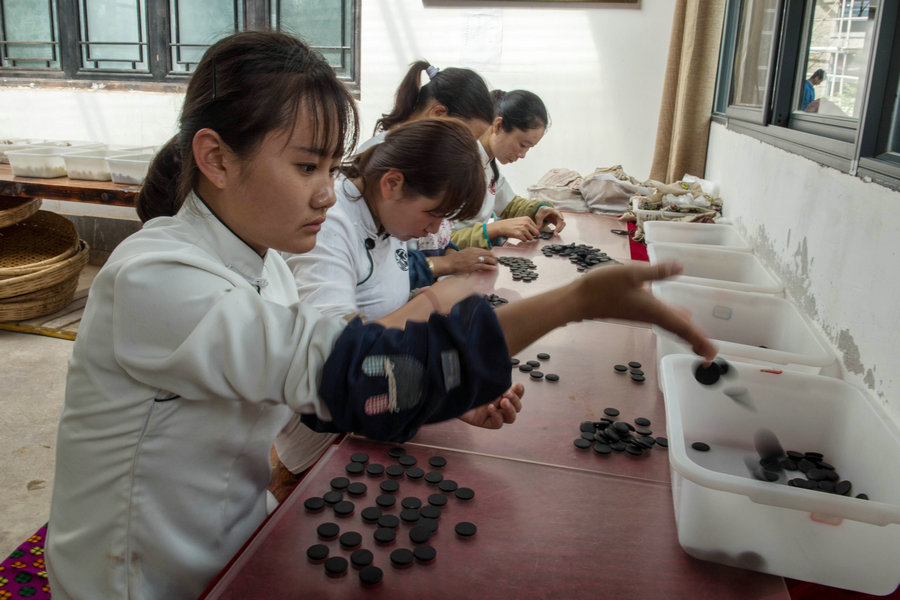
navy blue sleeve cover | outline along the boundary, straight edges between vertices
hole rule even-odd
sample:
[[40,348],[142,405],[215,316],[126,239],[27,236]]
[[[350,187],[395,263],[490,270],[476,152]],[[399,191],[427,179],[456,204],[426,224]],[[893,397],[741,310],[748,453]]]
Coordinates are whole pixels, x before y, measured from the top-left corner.
[[398,442],[410,439],[423,424],[451,419],[497,398],[511,386],[510,358],[503,333],[492,308],[481,296],[473,295],[455,305],[449,315],[432,314],[427,323],[409,322],[404,330],[385,328],[377,324],[363,324],[358,318],[351,322],[339,338],[323,369],[319,395],[330,411],[334,421],[321,421],[314,415],[302,415],[302,421],[316,430],[354,432],[373,439]]
[[426,255],[422,252],[418,250],[408,250],[409,277],[410,279],[410,289],[414,290],[434,284],[434,276],[426,261]]

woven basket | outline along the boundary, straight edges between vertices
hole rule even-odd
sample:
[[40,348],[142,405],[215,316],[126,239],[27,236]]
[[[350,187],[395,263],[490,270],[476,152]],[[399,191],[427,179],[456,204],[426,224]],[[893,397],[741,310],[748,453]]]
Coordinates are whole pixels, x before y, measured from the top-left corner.
[[79,236],[74,226],[67,218],[52,212],[39,210],[32,216],[13,225],[0,229],[0,278],[9,278],[34,272],[34,267],[42,267],[69,259],[78,251]]
[[78,285],[79,277],[77,274],[61,282],[44,289],[14,297],[0,300],[0,321],[22,321],[52,314],[64,308],[71,302]]
[[0,298],[9,298],[44,289],[78,275],[89,260],[89,246],[81,239],[78,252],[66,259],[53,263],[38,271],[27,274],[0,280]]
[[0,228],[4,228],[19,222],[28,218],[38,211],[43,201],[39,198],[24,198],[12,196],[0,196]]

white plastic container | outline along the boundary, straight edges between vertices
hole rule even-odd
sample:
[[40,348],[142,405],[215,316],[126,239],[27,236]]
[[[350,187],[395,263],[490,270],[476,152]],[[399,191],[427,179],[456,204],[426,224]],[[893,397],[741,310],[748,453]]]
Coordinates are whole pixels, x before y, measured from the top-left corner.
[[648,245],[659,242],[726,247],[733,250],[748,252],[752,252],[752,248],[732,225],[705,223],[692,223],[672,221],[646,221],[644,225],[644,234],[645,240]]
[[[839,379],[785,371],[779,374],[762,372],[758,366],[733,361],[730,366],[756,406],[754,412],[727,399],[719,383],[710,387],[699,384],[692,374],[697,357],[671,354],[662,360],[659,373],[665,398],[673,501],[679,543],[688,554],[700,559],[877,595],[892,593],[900,582],[897,558],[900,554],[900,447],[900,435],[863,391]],[[842,478],[853,483],[848,497],[785,485],[788,478],[803,477],[799,472],[783,471],[778,482],[761,481],[752,476],[745,460],[759,460],[753,438],[762,428],[771,430],[785,451],[821,452]],[[692,443],[703,440],[712,448],[707,453],[692,449]],[[865,492],[869,501],[854,497]]]
[[664,261],[678,261],[684,268],[682,275],[671,278],[676,281],[742,291],[773,294],[783,296],[784,292],[784,285],[769,272],[763,264],[754,254],[730,249],[710,246],[704,247],[691,245],[657,242],[647,246],[649,262],[654,265]]
[[116,183],[137,185],[141,184],[146,176],[150,164],[154,156],[154,153],[136,153],[134,154],[120,154],[108,157],[107,162],[109,166],[112,181]]
[[59,147],[46,147],[31,146],[17,150],[11,150],[6,152],[14,176],[49,178],[63,177],[67,175],[66,167]]
[[64,153],[63,157],[69,178],[73,179],[103,181],[109,181],[111,177],[107,157],[121,155],[122,151],[95,149],[83,151]]
[[[673,281],[661,281],[652,283],[652,293],[665,303],[682,307],[690,311],[693,322],[710,337],[726,357],[809,373],[833,374],[836,363],[835,355],[823,338],[790,301],[770,294],[742,292]],[[687,344],[664,329],[654,325],[653,329],[657,336],[657,354],[660,362],[665,355],[691,352]]]

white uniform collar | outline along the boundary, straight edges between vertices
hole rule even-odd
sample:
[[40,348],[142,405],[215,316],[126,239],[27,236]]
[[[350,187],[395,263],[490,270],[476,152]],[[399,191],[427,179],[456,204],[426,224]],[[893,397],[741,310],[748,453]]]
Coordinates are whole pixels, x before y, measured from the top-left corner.
[[336,187],[339,191],[338,197],[345,200],[343,203],[347,214],[357,231],[361,232],[364,238],[371,238],[376,241],[378,237],[378,229],[370,210],[365,200],[362,196],[361,192],[351,180],[342,175],[338,179]]
[[267,286],[266,267],[270,259],[276,253],[267,251],[265,257],[262,257],[218,218],[210,208],[193,190],[185,200],[176,217],[189,223],[198,229],[203,237],[203,244],[213,253],[219,257],[228,268],[239,274],[258,290]]

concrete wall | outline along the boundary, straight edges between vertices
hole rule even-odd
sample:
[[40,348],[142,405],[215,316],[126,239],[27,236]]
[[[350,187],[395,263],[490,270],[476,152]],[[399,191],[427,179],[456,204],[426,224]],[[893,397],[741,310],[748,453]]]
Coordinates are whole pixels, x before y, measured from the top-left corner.
[[785,284],[788,295],[830,340],[841,362],[844,378],[869,390],[896,423],[900,423],[900,356],[896,346],[900,332],[897,303],[900,293],[900,277],[896,262],[900,257],[900,193],[842,173],[714,124],[711,131],[706,177],[719,183],[721,196],[725,201],[725,212],[752,243],[757,254]]
[[[490,86],[505,89],[525,88],[540,94],[550,110],[552,126],[542,142],[525,159],[504,169],[515,189],[522,192],[551,168],[564,166],[585,174],[597,167],[621,163],[629,174],[644,180],[649,174],[674,4],[671,0],[643,0],[638,4],[510,2],[367,0],[362,2],[361,137],[366,140],[380,114],[390,109],[396,88],[411,62],[423,57],[437,66],[468,66],[482,73]],[[161,144],[172,136],[183,96],[176,94],[105,90],[100,84],[89,90],[33,88],[27,85],[0,88],[0,136],[88,140],[131,145]],[[102,215],[130,217],[130,212],[104,208]],[[89,209],[52,204],[51,209],[84,211]]]

